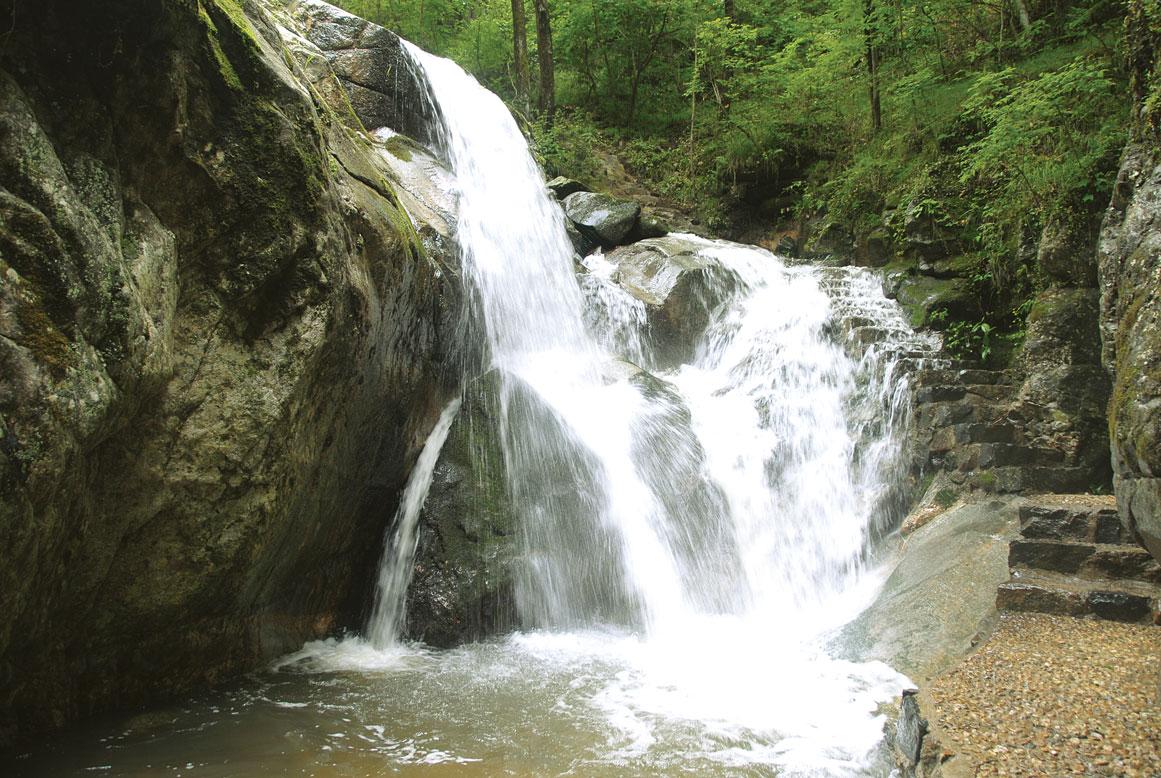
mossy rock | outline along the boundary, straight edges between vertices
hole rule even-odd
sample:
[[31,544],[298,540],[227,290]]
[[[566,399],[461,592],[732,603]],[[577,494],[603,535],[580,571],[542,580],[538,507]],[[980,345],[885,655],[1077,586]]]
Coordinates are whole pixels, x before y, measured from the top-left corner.
[[[896,293],[896,299],[904,309],[912,326],[930,326],[941,328],[954,321],[978,321],[983,314],[981,301],[971,290],[970,285],[966,280],[959,278],[941,279],[923,275],[908,275],[900,279]],[[931,315],[938,311],[946,311],[947,317],[942,319]]]

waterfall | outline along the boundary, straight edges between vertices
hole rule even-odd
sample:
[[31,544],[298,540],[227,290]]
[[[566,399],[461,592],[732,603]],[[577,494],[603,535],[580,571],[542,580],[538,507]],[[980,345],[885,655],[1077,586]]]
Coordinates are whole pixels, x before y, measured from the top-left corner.
[[462,402],[457,397],[445,407],[426,441],[405,485],[392,526],[394,530],[388,537],[380,566],[372,613],[367,629],[367,637],[376,649],[387,648],[397,641],[402,630],[406,591],[411,579],[412,565],[418,539],[417,528],[419,515],[430,487],[438,457]]
[[879,662],[845,662],[835,647],[836,630],[868,605],[883,579],[875,544],[896,525],[903,503],[909,367],[932,356],[939,342],[916,334],[868,270],[796,266],[760,248],[675,234],[634,250],[683,253],[684,259],[657,272],[671,280],[693,267],[698,274],[692,306],[705,315],[677,360],[664,348],[643,298],[630,292],[630,250],[574,258],[560,207],[550,199],[523,137],[504,104],[454,64],[407,45],[416,70],[428,83],[437,149],[451,169],[458,201],[457,242],[462,259],[470,364],[491,372],[495,423],[521,547],[515,602],[525,631],[441,653],[397,640],[415,548],[418,515],[459,402],[446,408],[410,476],[386,550],[368,637],[315,642],[278,662],[280,671],[343,673],[353,691],[334,709],[343,725],[326,747],[363,748],[344,738],[350,720],[360,741],[391,749],[398,764],[508,765],[528,774],[695,774],[884,775],[889,770],[875,757],[883,734],[883,709],[909,681]]

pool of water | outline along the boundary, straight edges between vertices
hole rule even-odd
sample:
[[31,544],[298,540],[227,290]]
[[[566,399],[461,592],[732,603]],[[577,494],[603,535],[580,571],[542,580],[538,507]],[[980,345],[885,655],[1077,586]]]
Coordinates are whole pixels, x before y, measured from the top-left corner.
[[787,641],[776,623],[756,631],[751,620],[710,616],[697,628],[646,639],[622,632],[530,632],[441,652],[409,643],[378,651],[360,638],[313,643],[234,688],[144,714],[94,722],[41,743],[0,767],[4,775],[229,776],[272,775],[353,776],[393,774],[417,775],[608,776],[704,775],[887,776],[891,770],[882,749],[884,711],[909,681],[882,663],[845,661],[824,652],[825,636],[809,642]]

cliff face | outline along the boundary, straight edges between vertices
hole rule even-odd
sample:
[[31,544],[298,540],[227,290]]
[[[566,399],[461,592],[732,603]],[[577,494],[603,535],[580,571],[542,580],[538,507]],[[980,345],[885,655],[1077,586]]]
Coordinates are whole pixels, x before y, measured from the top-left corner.
[[1122,522],[1157,559],[1161,561],[1161,214],[1157,211],[1161,195],[1161,157],[1158,144],[1161,135],[1161,23],[1152,5],[1134,0],[1126,5],[1126,41],[1134,103],[1133,137],[1123,153],[1112,200],[1103,221],[1098,252],[1101,318],[1102,362],[1114,381],[1108,414],[1115,491]]
[[442,334],[456,294],[440,267],[446,222],[434,208],[417,231],[399,203],[425,174],[404,150],[392,155],[368,140],[321,52],[294,32],[296,23],[281,5],[241,0],[118,0],[102,3],[8,0],[0,8],[0,229],[0,549],[0,742],[109,706],[126,706],[210,684],[359,619],[383,532],[406,473],[450,390],[441,376]]
[[1146,141],[1130,144],[1123,157],[1114,196],[1104,223],[1100,247],[1103,360],[1114,380],[1113,395],[1108,409],[1115,490],[1123,523],[1134,532],[1155,557],[1161,560],[1161,214],[1157,213],[1161,192],[1161,164],[1155,144]]

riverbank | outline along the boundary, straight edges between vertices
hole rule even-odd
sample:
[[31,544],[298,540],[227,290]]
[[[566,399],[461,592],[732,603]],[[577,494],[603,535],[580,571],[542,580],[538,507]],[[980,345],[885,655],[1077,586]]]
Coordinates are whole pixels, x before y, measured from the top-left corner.
[[943,751],[943,776],[1056,776],[1073,774],[1131,776],[1155,776],[1161,773],[1161,629],[1154,626],[1079,619],[1075,617],[1025,613],[1003,613],[989,639],[957,666],[935,678],[923,692],[921,706]]

